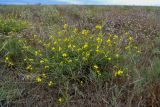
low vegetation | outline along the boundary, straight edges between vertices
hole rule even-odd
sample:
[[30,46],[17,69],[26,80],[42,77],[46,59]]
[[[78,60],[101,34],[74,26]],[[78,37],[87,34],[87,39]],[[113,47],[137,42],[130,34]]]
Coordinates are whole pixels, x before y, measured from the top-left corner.
[[159,92],[160,86],[159,82],[160,70],[160,35],[159,14],[155,14],[159,11],[159,7],[124,7],[86,6],[0,6],[0,34],[0,100],[0,105],[3,106],[23,107],[30,106],[72,106],[81,106],[118,107],[127,107],[138,106],[157,107],[160,103],[160,96]]

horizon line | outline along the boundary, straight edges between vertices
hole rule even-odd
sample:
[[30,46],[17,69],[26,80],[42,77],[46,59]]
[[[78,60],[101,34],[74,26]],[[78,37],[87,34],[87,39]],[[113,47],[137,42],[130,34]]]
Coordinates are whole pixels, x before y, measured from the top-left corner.
[[12,5],[64,5],[68,6],[66,5],[70,6],[68,5],[82,6],[146,6],[149,7],[147,6],[156,7],[160,7],[160,5],[138,5],[132,4],[134,5],[130,4],[131,5],[123,4],[78,4],[64,3],[0,3],[0,7],[2,5],[7,5],[5,6],[9,5],[7,6]]

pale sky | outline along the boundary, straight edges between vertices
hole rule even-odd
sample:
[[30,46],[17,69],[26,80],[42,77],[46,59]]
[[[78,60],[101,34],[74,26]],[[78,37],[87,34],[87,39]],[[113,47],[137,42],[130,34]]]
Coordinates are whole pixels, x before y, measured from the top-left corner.
[[47,4],[70,4],[85,5],[135,5],[150,6],[160,6],[160,0],[0,0],[0,4],[34,4],[38,3]]
[[102,4],[106,5],[108,4],[115,5],[159,5],[160,7],[160,0],[60,0],[58,1],[63,1],[73,4],[93,4],[104,5]]

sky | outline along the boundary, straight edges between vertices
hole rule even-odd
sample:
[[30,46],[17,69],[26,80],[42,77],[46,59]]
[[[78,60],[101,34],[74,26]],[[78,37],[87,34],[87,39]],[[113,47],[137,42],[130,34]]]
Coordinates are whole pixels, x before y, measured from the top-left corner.
[[35,4],[39,3],[44,4],[70,4],[85,5],[137,5],[140,6],[138,5],[142,6],[140,5],[145,6],[160,6],[160,0],[0,0],[0,4]]

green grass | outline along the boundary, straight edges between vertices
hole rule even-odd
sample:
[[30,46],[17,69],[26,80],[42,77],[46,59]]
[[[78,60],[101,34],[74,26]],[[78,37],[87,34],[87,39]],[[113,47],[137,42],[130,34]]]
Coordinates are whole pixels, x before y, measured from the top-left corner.
[[8,19],[0,18],[0,33],[9,34],[7,33],[13,32],[17,32],[18,33],[27,27],[27,23],[28,22],[14,19]]

